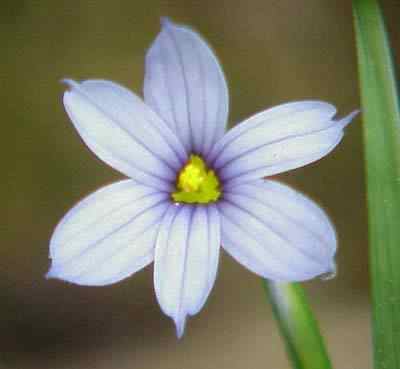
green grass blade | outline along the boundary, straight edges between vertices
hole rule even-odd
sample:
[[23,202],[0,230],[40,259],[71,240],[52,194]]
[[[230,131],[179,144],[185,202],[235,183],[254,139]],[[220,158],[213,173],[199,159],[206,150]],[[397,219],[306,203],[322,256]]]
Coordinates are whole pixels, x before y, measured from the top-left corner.
[[355,0],[353,3],[361,89],[367,180],[370,250],[370,261],[373,313],[372,321],[375,369],[400,369],[400,363],[400,125],[399,102],[391,53],[382,13],[376,0]]
[[295,369],[331,369],[331,364],[316,320],[309,305],[304,291],[300,285],[296,283],[285,283],[269,282],[265,280],[263,282],[268,296],[272,304],[274,315],[277,321],[286,346],[290,361]]

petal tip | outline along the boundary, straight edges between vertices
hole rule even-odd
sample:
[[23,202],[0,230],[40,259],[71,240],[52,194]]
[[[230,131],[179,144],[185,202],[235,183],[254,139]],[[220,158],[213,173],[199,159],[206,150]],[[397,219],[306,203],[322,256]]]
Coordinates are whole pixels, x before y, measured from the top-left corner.
[[340,123],[343,127],[344,128],[351,123],[351,122],[361,111],[362,110],[359,109],[355,110],[339,121]]
[[160,22],[163,29],[164,28],[171,27],[173,24],[172,20],[170,20],[172,19],[166,16],[164,16],[160,18]]
[[50,267],[49,271],[45,274],[45,278],[48,279],[53,279],[57,278],[57,275],[55,271],[54,272],[54,268]]
[[337,273],[337,267],[335,262],[332,262],[332,263],[329,268],[328,271],[320,275],[319,278],[324,281],[330,280],[336,277]]
[[65,78],[59,81],[62,82],[60,83],[67,85],[70,89],[75,88],[77,88],[79,84],[79,83],[71,79]]
[[178,339],[181,339],[183,336],[185,330],[186,318],[187,317],[183,317],[175,320],[176,330],[176,335]]

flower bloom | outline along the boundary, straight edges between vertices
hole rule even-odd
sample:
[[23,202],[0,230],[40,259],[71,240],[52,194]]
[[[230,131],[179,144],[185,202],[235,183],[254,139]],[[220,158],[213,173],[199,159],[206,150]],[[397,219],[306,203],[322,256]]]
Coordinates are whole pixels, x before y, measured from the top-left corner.
[[334,106],[321,101],[303,101],[284,104],[252,116],[226,133],[228,113],[228,90],[222,70],[216,58],[204,40],[189,28],[164,20],[161,31],[147,53],[143,100],[125,88],[109,81],[90,80],[79,83],[67,79],[69,89],[64,95],[65,109],[84,142],[99,158],[130,178],[104,187],[85,198],[67,213],[55,230],[50,243],[50,256],[52,263],[48,276],[83,285],[108,285],[124,279],[154,261],[154,283],[157,299],[163,311],[175,321],[178,338],[183,334],[186,317],[198,313],[207,299],[215,280],[221,246],[240,263],[258,275],[276,281],[302,281],[332,271],[337,242],[334,228],[323,210],[305,196],[280,183],[262,178],[306,165],[327,155],[342,139],[344,127],[353,119],[355,112],[340,120],[333,119],[336,113]]

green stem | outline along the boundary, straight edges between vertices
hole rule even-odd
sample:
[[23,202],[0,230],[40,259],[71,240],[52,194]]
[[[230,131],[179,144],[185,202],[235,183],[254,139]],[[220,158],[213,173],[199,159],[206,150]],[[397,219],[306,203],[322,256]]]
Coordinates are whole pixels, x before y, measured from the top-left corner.
[[398,93],[389,43],[381,10],[376,0],[354,0],[353,4],[361,90],[367,181],[369,220],[369,238],[372,297],[372,323],[375,369],[400,369],[400,363],[400,198],[400,119]]
[[279,326],[281,334],[285,342],[290,361],[295,369],[331,369],[332,367],[316,320],[309,305],[303,288],[298,283],[280,283],[263,280],[263,285],[272,304],[273,312]]

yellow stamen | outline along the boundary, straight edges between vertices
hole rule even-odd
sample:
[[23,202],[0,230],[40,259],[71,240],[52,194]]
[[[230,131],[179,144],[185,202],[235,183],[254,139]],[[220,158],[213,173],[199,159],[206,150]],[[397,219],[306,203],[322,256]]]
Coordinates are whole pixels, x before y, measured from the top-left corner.
[[203,159],[197,155],[191,155],[189,160],[179,173],[176,184],[176,191],[172,193],[172,197],[175,202],[205,204],[217,201],[221,195],[220,182],[213,170],[208,169]]

